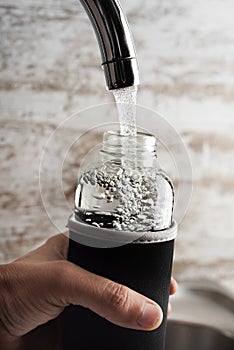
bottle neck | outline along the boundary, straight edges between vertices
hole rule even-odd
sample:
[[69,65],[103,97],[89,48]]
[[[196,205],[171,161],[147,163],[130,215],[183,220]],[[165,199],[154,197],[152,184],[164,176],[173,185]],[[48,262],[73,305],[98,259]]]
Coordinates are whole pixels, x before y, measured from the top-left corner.
[[101,150],[103,161],[109,161],[111,160],[118,163],[128,165],[132,168],[136,167],[140,167],[149,168],[155,166],[157,162],[156,139],[153,135],[143,133],[139,133],[135,136],[122,136],[119,132],[113,131],[109,131],[104,133],[103,140],[102,150]]

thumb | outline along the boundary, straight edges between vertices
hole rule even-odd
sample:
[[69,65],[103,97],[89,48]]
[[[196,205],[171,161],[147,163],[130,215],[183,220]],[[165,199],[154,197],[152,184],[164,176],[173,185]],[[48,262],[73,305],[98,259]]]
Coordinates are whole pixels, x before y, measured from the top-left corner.
[[60,303],[64,306],[71,304],[76,305],[80,305],[89,309],[115,324],[123,327],[142,330],[152,330],[158,327],[162,323],[163,314],[160,306],[153,301],[127,287],[87,271],[78,266],[66,261],[57,262],[59,270],[59,283],[58,288],[54,288],[56,291],[56,301]]

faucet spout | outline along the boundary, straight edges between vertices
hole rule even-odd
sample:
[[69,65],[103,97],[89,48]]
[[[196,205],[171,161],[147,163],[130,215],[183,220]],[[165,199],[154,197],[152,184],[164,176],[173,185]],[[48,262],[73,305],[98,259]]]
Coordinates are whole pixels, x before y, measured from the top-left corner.
[[110,90],[117,89],[139,84],[139,75],[138,64],[132,36],[126,17],[118,0],[80,0],[90,19],[97,37],[101,53],[102,63],[106,80],[107,89]]

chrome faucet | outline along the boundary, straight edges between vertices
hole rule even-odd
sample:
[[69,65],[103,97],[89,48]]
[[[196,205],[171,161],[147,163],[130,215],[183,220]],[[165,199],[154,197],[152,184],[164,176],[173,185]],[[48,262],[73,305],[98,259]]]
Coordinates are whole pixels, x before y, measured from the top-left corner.
[[80,0],[90,19],[97,37],[101,53],[103,70],[105,75],[107,89],[110,90],[117,89],[139,84],[139,75],[138,64],[132,36],[126,17],[118,0]]

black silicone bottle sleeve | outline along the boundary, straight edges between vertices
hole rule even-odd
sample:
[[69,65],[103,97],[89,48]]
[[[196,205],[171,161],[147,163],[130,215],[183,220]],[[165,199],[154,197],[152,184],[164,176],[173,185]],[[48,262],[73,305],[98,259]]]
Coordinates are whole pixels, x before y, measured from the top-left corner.
[[141,293],[154,300],[161,306],[164,316],[162,324],[157,330],[151,331],[143,331],[127,329],[114,325],[87,309],[80,306],[70,306],[65,309],[63,316],[63,350],[92,350],[96,349],[109,350],[163,350],[164,348],[168,301],[170,288],[170,283],[174,245],[174,240],[158,243],[133,243],[118,247],[112,248],[94,248],[82,245],[70,239],[69,244],[68,260],[92,272],[127,286]]

